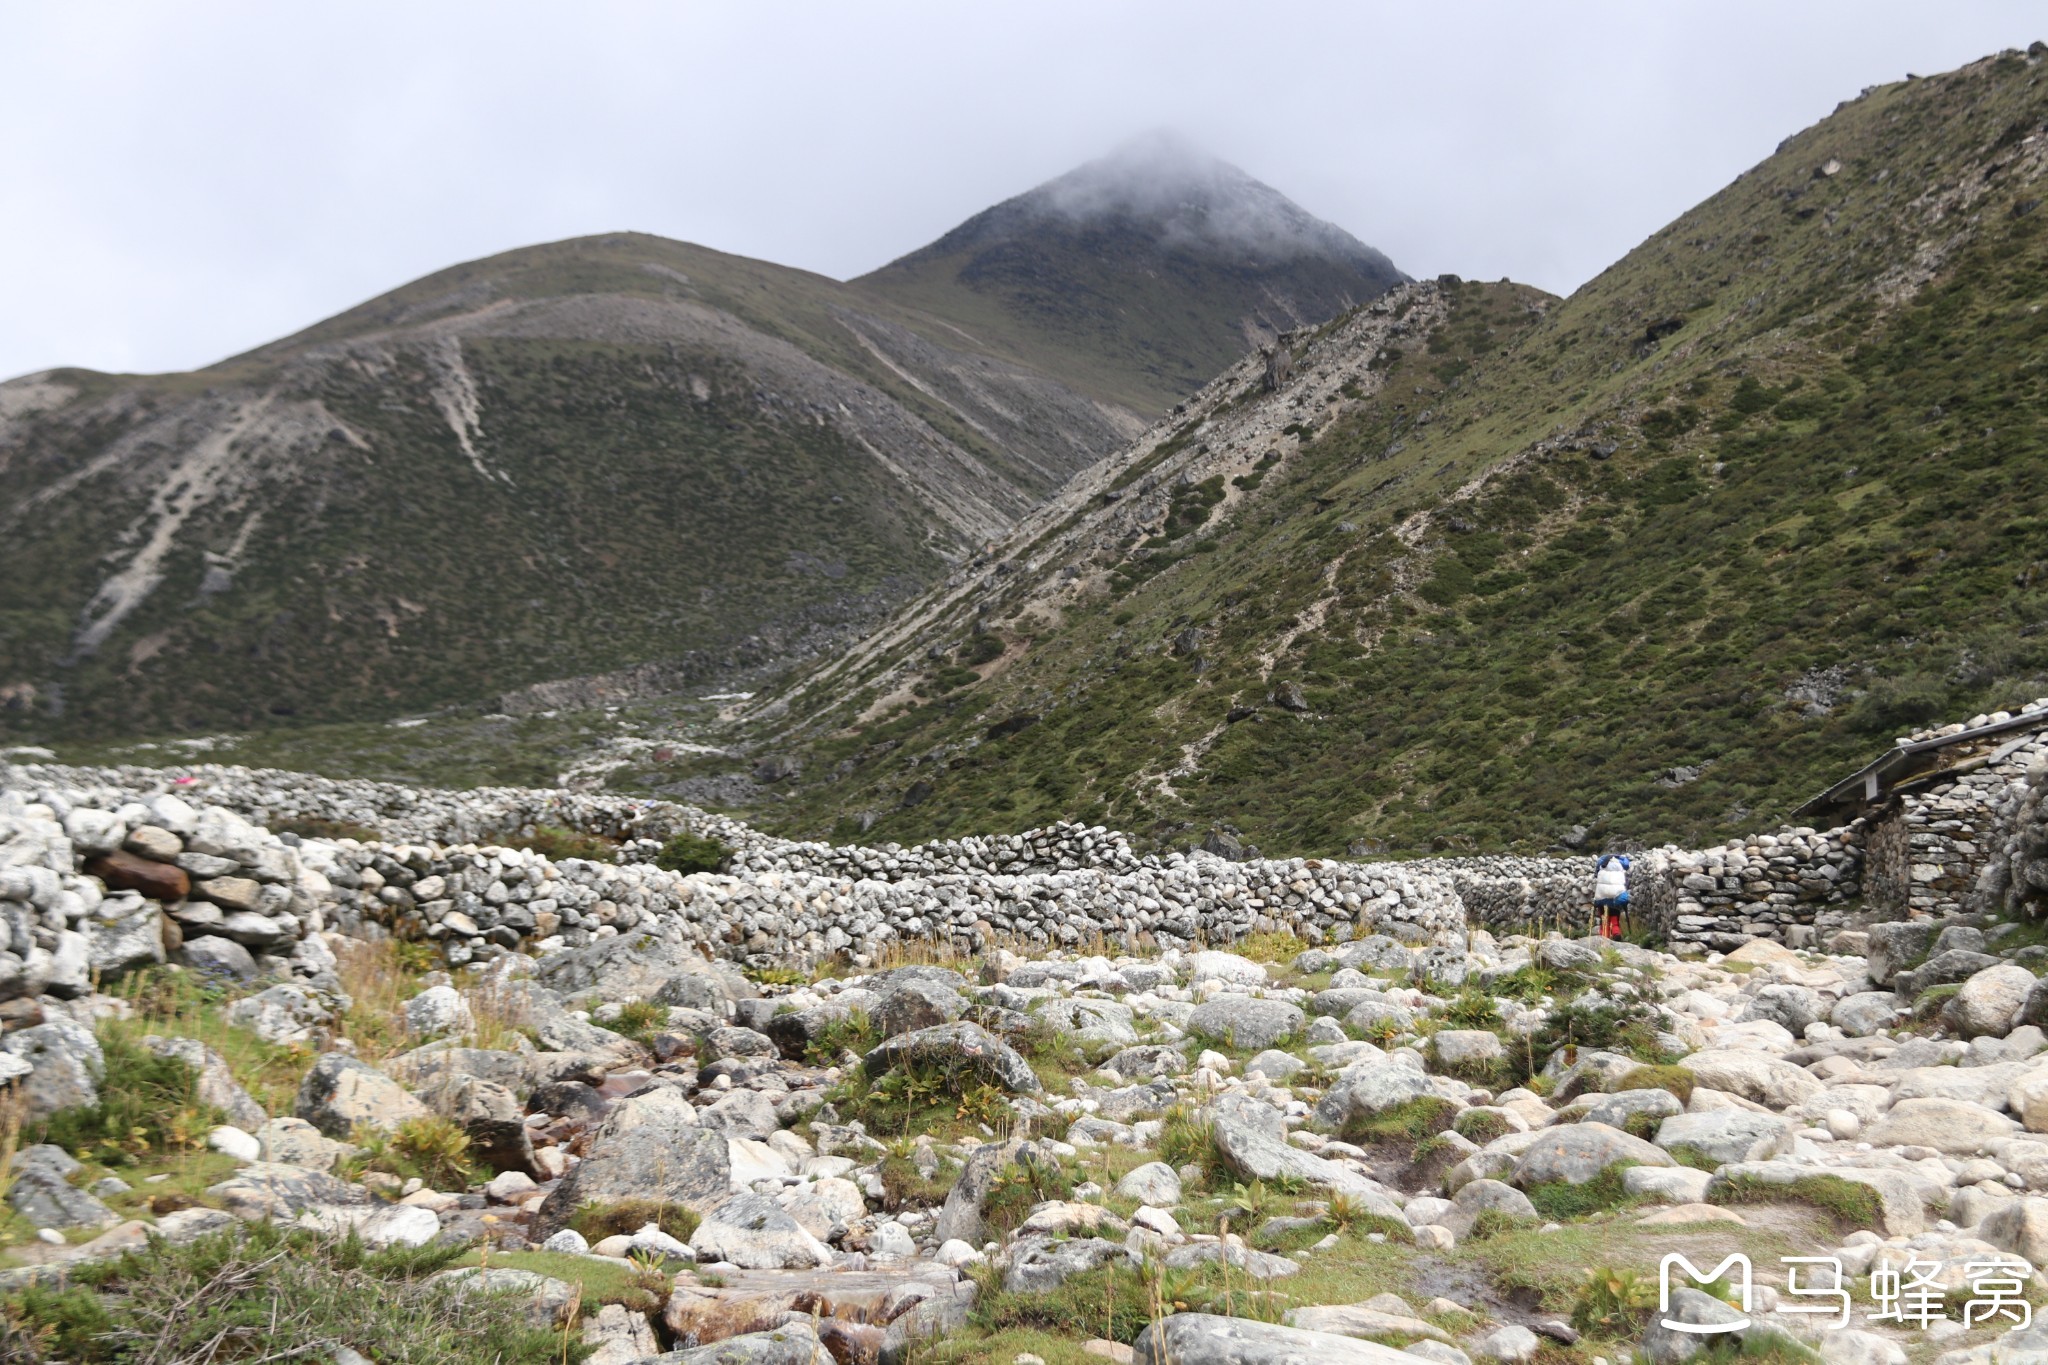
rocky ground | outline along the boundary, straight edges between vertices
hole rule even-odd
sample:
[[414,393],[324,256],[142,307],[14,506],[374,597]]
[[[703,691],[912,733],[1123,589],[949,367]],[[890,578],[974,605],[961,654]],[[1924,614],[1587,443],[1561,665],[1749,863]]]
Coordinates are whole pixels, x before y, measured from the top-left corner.
[[[15,971],[0,1016],[10,1134],[0,1356],[25,1360],[127,1360],[146,1338],[162,1360],[210,1359],[222,1340],[308,1358],[651,1361],[1081,1360],[1470,1362],[1685,1360],[1721,1340],[1656,1325],[1658,1261],[1676,1251],[1705,1271],[1739,1250],[1757,1267],[1744,1353],[1871,1365],[2048,1358],[2048,1343],[2004,1317],[1963,1321],[1998,1257],[2048,1262],[2048,949],[2030,920],[1920,920],[1836,933],[1812,952],[1759,940],[1724,955],[1387,920],[1315,945],[1254,927],[1225,948],[989,945],[972,955],[898,938],[862,959],[741,966],[647,916],[480,950],[295,905],[312,846],[161,800],[60,810],[12,792],[1,890]],[[386,1313],[276,1322],[278,1309],[367,1274]],[[1872,1289],[1908,1266],[1935,1302],[1922,1325],[1881,1321]],[[1799,1270],[1798,1287],[1846,1289],[1849,1320],[1796,1315],[1781,1256],[1834,1258]],[[161,1296],[213,1297],[224,1324],[203,1335],[148,1316]],[[1720,1297],[1679,1287],[1669,1317],[1709,1327],[1737,1315]],[[184,925],[142,952],[149,916]],[[497,880],[522,864],[508,850],[483,858]],[[2041,1297],[2030,1263],[2008,1297]],[[420,1353],[425,1322],[451,1343]]]

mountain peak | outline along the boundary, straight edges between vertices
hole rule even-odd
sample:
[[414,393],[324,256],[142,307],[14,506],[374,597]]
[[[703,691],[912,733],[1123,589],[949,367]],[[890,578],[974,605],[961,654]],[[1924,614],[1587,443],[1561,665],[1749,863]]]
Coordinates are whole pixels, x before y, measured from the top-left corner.
[[1120,220],[1152,228],[1167,249],[1286,258],[1311,255],[1350,259],[1380,255],[1342,229],[1316,218],[1283,194],[1171,130],[1157,130],[1129,140],[1116,149],[998,207],[1061,216],[1082,223]]

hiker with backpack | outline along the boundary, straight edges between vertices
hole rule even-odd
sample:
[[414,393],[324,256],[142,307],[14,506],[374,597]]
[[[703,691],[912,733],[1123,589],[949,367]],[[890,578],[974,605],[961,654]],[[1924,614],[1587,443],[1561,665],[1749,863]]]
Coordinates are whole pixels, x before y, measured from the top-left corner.
[[1623,937],[1623,919],[1629,904],[1628,879],[1631,862],[1627,854],[1607,853],[1598,858],[1593,893],[1593,902],[1597,933],[1606,939],[1617,940]]

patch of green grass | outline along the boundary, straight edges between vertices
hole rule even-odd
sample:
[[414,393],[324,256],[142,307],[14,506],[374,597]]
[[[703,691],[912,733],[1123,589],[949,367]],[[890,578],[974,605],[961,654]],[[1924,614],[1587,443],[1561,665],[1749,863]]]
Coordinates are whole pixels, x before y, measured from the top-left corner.
[[1844,1231],[1882,1226],[1883,1213],[1882,1199],[1873,1189],[1832,1175],[1815,1174],[1787,1183],[1767,1183],[1743,1175],[1716,1184],[1709,1197],[1710,1202],[1727,1206],[1757,1203],[1802,1203],[1829,1214]]
[[1228,1167],[1216,1146],[1213,1124],[1186,1106],[1174,1106],[1163,1118],[1161,1135],[1158,1145],[1159,1159],[1177,1170],[1183,1166],[1194,1165],[1202,1169],[1211,1185],[1220,1187],[1228,1175]]
[[931,1175],[925,1175],[906,1152],[892,1151],[878,1163],[878,1172],[884,1188],[883,1207],[890,1212],[936,1208],[943,1204],[959,1174],[959,1165],[941,1159]]
[[1460,1135],[1482,1146],[1515,1130],[1504,1114],[1477,1109],[1459,1111],[1452,1128]]
[[352,1180],[369,1171],[379,1171],[405,1179],[418,1178],[434,1189],[461,1192],[475,1178],[468,1135],[460,1125],[436,1114],[407,1119],[391,1131],[360,1126],[351,1138],[358,1151],[342,1159],[336,1172]]
[[837,1065],[846,1053],[863,1056],[883,1041],[880,1025],[864,1010],[853,1009],[843,1016],[827,1020],[814,1030],[804,1048],[804,1059],[809,1065],[824,1066]]
[[1638,1067],[1624,1074],[1615,1085],[1618,1091],[1641,1089],[1664,1089],[1684,1104],[1689,1102],[1696,1082],[1692,1073],[1680,1063]]
[[216,1050],[255,1101],[273,1115],[291,1113],[301,1080],[313,1057],[307,1049],[269,1044],[249,1030],[227,1022],[224,1011],[230,992],[217,980],[168,965],[130,973],[108,989],[130,1005],[130,1018],[101,1020],[96,1030],[104,1046],[116,1037],[138,1045],[145,1035],[192,1038]]
[[0,1302],[9,1359],[85,1365],[125,1365],[129,1362],[296,1358],[307,1342],[333,1340],[377,1360],[489,1360],[501,1365],[573,1365],[591,1354],[573,1329],[541,1329],[524,1322],[524,1303],[514,1296],[458,1296],[455,1286],[428,1278],[462,1258],[464,1247],[438,1244],[371,1252],[353,1237],[338,1240],[269,1223],[218,1232],[177,1248],[161,1242],[118,1258],[77,1268],[72,1288],[29,1288]]
[[1565,1221],[1628,1206],[1638,1202],[1638,1197],[1626,1193],[1622,1172],[1633,1162],[1623,1162],[1607,1168],[1592,1180],[1576,1185],[1563,1181],[1545,1182],[1527,1188],[1525,1192],[1539,1213],[1550,1220]]
[[594,1316],[595,1307],[616,1302],[633,1312],[656,1313],[668,1297],[673,1277],[666,1271],[619,1265],[602,1258],[541,1251],[491,1251],[487,1260],[477,1251],[467,1250],[453,1264],[458,1267],[488,1264],[494,1268],[526,1270],[581,1287],[583,1315]]
[[208,1131],[225,1120],[219,1111],[198,1100],[198,1073],[181,1061],[160,1056],[120,1033],[112,1033],[101,1039],[106,1068],[96,1105],[59,1110],[28,1130],[33,1141],[53,1143],[80,1157],[110,1165],[125,1165],[166,1151],[202,1148]]
[[1005,1234],[1022,1222],[1032,1207],[1048,1200],[1071,1200],[1074,1183],[1064,1169],[1050,1163],[1035,1161],[1015,1161],[998,1171],[992,1179],[983,1206],[984,1223],[996,1234]]
[[530,834],[508,838],[504,846],[528,849],[552,861],[574,858],[598,862],[612,862],[618,846],[615,842],[600,836],[552,825],[536,825]]
[[1419,1096],[1388,1108],[1373,1115],[1353,1115],[1343,1126],[1339,1136],[1345,1141],[1360,1144],[1394,1140],[1418,1142],[1451,1128],[1459,1108],[1449,1101],[1431,1096]]
[[646,1001],[631,1001],[623,1004],[614,1018],[606,1026],[614,1032],[647,1046],[654,1034],[666,1028],[669,1015],[668,1007]]
[[898,1137],[927,1132],[936,1136],[972,1131],[1009,1120],[1014,1115],[1004,1091],[982,1078],[966,1061],[955,1064],[926,1060],[900,1063],[879,1077],[870,1076],[864,1068],[855,1068],[827,1097],[845,1117],[862,1121],[874,1137]]

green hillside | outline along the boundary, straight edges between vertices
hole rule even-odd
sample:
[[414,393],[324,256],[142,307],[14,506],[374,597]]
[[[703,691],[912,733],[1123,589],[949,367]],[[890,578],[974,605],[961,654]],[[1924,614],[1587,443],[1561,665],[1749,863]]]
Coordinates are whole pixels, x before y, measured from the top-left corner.
[[[1441,318],[1357,355],[1300,359],[1333,400],[1258,395],[1244,369],[1192,406],[1183,425],[1134,446],[1090,498],[1029,522],[985,560],[1004,566],[970,591],[911,604],[887,646],[816,673],[755,722],[756,746],[809,752],[814,775],[768,814],[788,828],[903,839],[1079,816],[1177,842],[1229,823],[1268,852],[1544,847],[1578,824],[1601,836],[1699,840],[1767,823],[1910,725],[2038,696],[2048,675],[2048,431],[2043,414],[2048,252],[2041,205],[2048,105],[2037,59],[2009,52],[1947,75],[1878,88],[1848,103],[1562,302],[1503,284],[1411,288],[1399,308]],[[1150,529],[1108,520],[1191,451],[1209,462],[1146,495]]]
[[60,369],[0,387],[0,720],[19,738],[82,738],[367,719],[455,703],[484,703],[526,685],[656,663],[665,687],[778,670],[847,639],[992,537],[1138,425],[1138,419],[989,352],[967,350],[889,303],[828,279],[644,235],[620,234],[528,248],[438,273],[284,340],[193,374],[123,377]]

